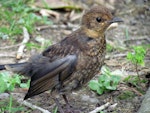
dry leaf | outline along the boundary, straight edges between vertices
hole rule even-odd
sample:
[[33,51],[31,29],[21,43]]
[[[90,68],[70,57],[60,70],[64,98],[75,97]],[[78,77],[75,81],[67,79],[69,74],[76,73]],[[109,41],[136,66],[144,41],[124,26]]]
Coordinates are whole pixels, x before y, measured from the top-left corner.
[[51,9],[82,9],[82,8],[81,4],[78,4],[78,2],[74,2],[73,0],[37,0],[36,2],[36,6],[40,7],[44,7],[47,8],[47,7]]
[[60,14],[58,12],[46,9],[42,9],[41,8],[40,13],[42,16],[48,16],[46,17],[53,16],[54,16],[58,22],[59,18],[60,20]]

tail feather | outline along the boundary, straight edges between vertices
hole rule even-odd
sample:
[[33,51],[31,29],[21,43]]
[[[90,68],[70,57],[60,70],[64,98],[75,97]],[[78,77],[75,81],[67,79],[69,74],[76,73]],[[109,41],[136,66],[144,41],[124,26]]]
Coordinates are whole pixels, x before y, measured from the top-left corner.
[[27,63],[25,61],[24,63],[20,63],[12,64],[7,64],[5,65],[5,69],[8,70],[15,72],[19,72]]
[[29,63],[25,62],[23,63],[9,64],[0,65],[0,70],[8,70],[16,73],[23,74],[23,75],[30,76],[29,74],[26,74],[26,71],[29,71],[26,69],[29,69]]
[[5,65],[0,65],[0,70],[5,70],[5,68],[6,70]]
[[13,68],[17,67],[17,68],[26,64],[27,64],[25,61],[24,63],[20,63],[10,64],[6,64],[0,65],[0,70],[4,70],[8,68],[7,67]]

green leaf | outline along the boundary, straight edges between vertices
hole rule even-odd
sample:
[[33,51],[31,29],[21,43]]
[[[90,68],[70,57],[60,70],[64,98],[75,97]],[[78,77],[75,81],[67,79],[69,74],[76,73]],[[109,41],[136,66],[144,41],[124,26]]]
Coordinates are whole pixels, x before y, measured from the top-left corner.
[[89,82],[89,86],[92,90],[97,91],[98,88],[99,90],[99,84],[96,80],[92,80]]
[[110,85],[106,85],[106,88],[110,90],[116,90],[117,87],[115,85],[111,85],[110,87]]
[[110,85],[110,81],[106,81],[105,80],[104,85],[106,88],[106,89],[113,90],[114,90],[113,86]]
[[121,79],[121,77],[116,75],[112,75],[111,80],[115,83],[119,83],[119,82]]
[[7,86],[1,75],[0,76],[0,93],[6,92],[5,91],[7,88]]
[[29,49],[33,48],[32,49],[34,48],[39,49],[41,46],[36,43],[26,43],[27,48]]
[[105,75],[100,75],[98,79],[98,81],[101,85],[102,84],[107,80],[109,79],[109,76]]
[[[21,77],[21,76],[16,74],[12,76],[9,76],[11,75],[7,72],[4,72],[0,73],[0,92],[5,92],[6,90],[11,91],[13,91],[14,90],[16,85],[20,85],[21,83],[21,79],[20,81]],[[27,82],[27,86],[28,88],[28,84]]]
[[26,83],[21,83],[20,86],[22,88],[28,88],[28,84]]
[[143,66],[144,66],[144,60],[146,52],[146,50],[141,46],[135,46],[134,48],[133,46],[134,52],[133,53],[129,52],[127,55],[127,59],[133,63],[133,64],[137,64]]
[[99,88],[96,90],[99,95],[103,94],[104,90],[103,88]]
[[94,80],[91,80],[89,83],[89,87],[93,90],[97,92],[98,94],[102,94],[107,91],[110,90],[116,90],[117,86],[119,83],[121,79],[121,77],[116,75],[113,75],[109,69],[108,68],[104,68],[103,73],[103,74],[99,76],[98,81]]

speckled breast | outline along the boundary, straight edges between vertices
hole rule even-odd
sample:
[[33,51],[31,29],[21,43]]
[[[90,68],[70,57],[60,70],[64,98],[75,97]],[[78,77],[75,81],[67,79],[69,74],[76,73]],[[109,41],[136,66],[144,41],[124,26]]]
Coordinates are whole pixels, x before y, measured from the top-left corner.
[[98,39],[100,40],[95,40],[91,42],[88,44],[89,48],[86,52],[83,52],[79,53],[78,60],[76,68],[76,71],[72,74],[70,78],[69,79],[71,80],[67,80],[66,83],[65,81],[63,87],[65,88],[62,90],[74,90],[78,89],[85,84],[90,80],[97,74],[98,74],[104,62],[106,50],[106,43],[105,39]]
[[80,70],[79,68],[81,75],[80,73],[79,79],[80,77],[80,83],[81,85],[86,83],[90,80],[97,74],[98,74],[100,70],[102,65],[103,65],[105,57],[106,51],[106,43],[105,39],[99,39],[95,40],[89,43],[88,46],[89,44],[89,49],[84,56],[81,56],[81,59],[85,61],[82,62],[86,64],[82,64],[86,67],[82,67],[84,68]]

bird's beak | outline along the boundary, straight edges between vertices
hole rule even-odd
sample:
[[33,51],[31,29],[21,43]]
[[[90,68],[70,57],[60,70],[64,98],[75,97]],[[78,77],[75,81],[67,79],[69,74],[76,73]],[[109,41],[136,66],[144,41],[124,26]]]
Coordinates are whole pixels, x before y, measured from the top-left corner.
[[110,24],[118,22],[123,22],[123,20],[121,18],[115,17],[111,20],[107,22],[111,23]]

